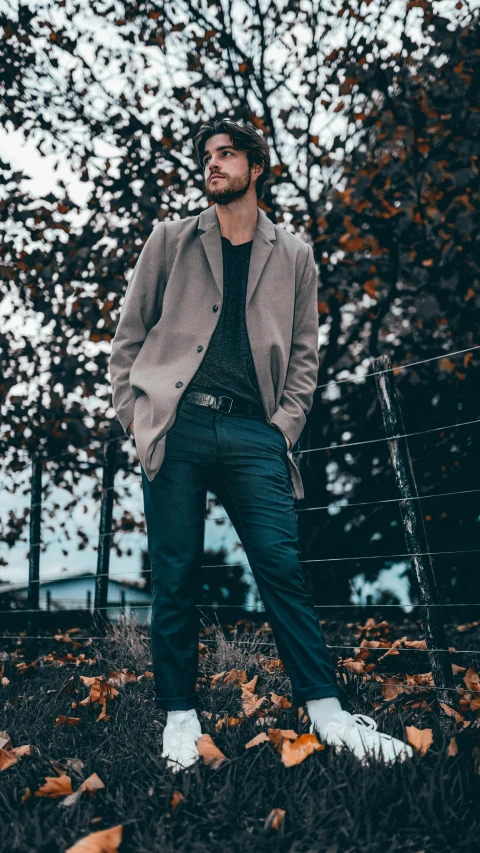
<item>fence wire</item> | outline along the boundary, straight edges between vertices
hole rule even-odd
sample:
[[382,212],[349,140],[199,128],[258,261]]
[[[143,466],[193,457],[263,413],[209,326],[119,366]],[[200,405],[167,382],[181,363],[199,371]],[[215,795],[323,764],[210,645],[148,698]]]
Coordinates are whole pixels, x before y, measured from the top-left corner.
[[[444,652],[450,654],[469,654],[480,655],[480,649],[425,649],[390,646],[368,646],[341,644],[326,644],[327,648],[332,649],[341,649],[356,650],[359,652],[364,650],[377,651],[384,653],[391,651],[395,652],[416,653],[430,654],[434,652]],[[58,639],[58,635],[28,635],[24,636],[20,635],[2,635],[0,639],[17,640],[53,640],[62,641],[63,638]],[[73,643],[81,640],[116,640],[119,638],[109,638],[100,636],[94,637],[95,636],[80,638],[73,637],[71,639]],[[276,643],[265,642],[261,641],[263,645],[271,646],[277,648]],[[242,642],[231,641],[223,640],[234,645],[242,645]],[[195,605],[201,608],[208,605]],[[213,637],[210,642],[217,642]],[[113,609],[112,607],[99,609]],[[204,642],[204,639],[200,638],[200,642]],[[389,657],[392,655],[385,655]]]
[[[434,361],[452,357],[480,349],[480,345],[475,345],[464,349],[451,352],[445,352],[439,355],[374,372],[368,374],[353,376],[337,380],[332,379],[326,384],[317,386],[315,390],[348,382],[358,383],[367,378],[389,372],[407,369]],[[78,451],[102,447],[110,443],[130,439],[125,434],[104,440],[96,439],[85,446],[76,446],[71,450],[66,450],[52,456],[41,457],[40,452],[36,452],[35,458],[43,462],[52,461]],[[32,464],[32,458],[26,464],[16,471],[7,472],[9,476],[13,477],[21,473]],[[322,448],[314,448],[314,450],[324,450],[339,447],[354,446],[343,443],[342,445],[333,445]],[[407,437],[411,435],[421,435],[428,430],[394,437],[398,438]],[[451,425],[446,427],[439,427],[431,430],[452,428],[457,425]],[[479,420],[457,424],[460,426],[477,422]],[[355,445],[370,443],[370,441],[355,442]],[[0,492],[6,490],[7,486],[0,487]],[[372,441],[388,440],[392,439],[385,438]],[[298,451],[299,454],[312,451]],[[480,246],[475,251],[480,250]],[[6,473],[3,471],[2,476]]]

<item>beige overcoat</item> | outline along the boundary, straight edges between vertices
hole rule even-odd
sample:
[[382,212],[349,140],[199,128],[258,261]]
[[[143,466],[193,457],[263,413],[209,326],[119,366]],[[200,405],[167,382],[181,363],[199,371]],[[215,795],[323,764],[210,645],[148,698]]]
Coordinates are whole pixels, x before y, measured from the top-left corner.
[[[144,244],[128,284],[112,346],[109,364],[114,410],[125,432],[133,419],[136,446],[140,462],[150,482],[154,479],[164,459],[166,434],[175,421],[177,405],[202,361],[220,316],[223,298],[223,267],[221,233],[215,203],[197,215],[158,223]],[[272,223],[260,207],[252,247],[247,286],[245,312],[247,331],[259,387],[268,422],[281,428],[293,446],[299,438],[311,407],[318,374],[318,282],[315,262],[311,246],[299,237]],[[289,449],[288,460],[293,495],[299,499],[305,497],[301,476]]]

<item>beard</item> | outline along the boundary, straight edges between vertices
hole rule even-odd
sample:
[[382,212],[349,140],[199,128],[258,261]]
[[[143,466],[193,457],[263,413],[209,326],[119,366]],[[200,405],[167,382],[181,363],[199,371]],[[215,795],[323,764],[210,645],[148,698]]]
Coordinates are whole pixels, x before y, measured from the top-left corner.
[[224,178],[221,183],[213,182],[214,183],[207,182],[205,191],[208,199],[220,205],[227,205],[245,196],[251,184],[251,177],[249,168],[244,175],[233,178]]

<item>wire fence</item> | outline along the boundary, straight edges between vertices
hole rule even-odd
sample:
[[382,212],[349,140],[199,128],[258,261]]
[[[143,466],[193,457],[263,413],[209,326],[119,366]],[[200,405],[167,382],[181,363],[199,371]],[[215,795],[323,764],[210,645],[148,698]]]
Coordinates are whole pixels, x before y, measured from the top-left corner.
[[[39,589],[42,582],[38,571],[40,548],[57,543],[65,543],[66,537],[42,541],[40,534],[40,510],[45,507],[35,476],[39,476],[39,465],[88,450],[104,450],[104,479],[102,489],[97,492],[102,501],[102,518],[104,509],[112,506],[113,499],[118,496],[113,480],[114,450],[119,441],[131,440],[130,436],[123,434],[105,439],[94,439],[86,445],[73,447],[52,455],[43,455],[41,450],[34,453],[28,463],[13,472],[8,472],[10,478],[16,478],[32,465],[32,501],[30,507],[31,520],[29,550],[30,572],[28,589],[30,606],[26,608],[19,607],[0,610],[0,615],[25,614],[32,617],[45,612],[40,606]],[[409,602],[405,604],[358,603],[314,605],[316,609],[390,607],[420,609],[427,614],[427,647],[422,649],[406,647],[382,646],[380,650],[387,651],[391,648],[395,653],[408,652],[421,652],[433,655],[437,665],[435,674],[441,685],[430,688],[441,691],[455,689],[447,678],[439,678],[443,665],[440,654],[478,654],[478,649],[458,650],[438,642],[443,635],[439,628],[438,615],[447,607],[479,607],[480,603],[470,602],[463,604],[437,601],[432,593],[434,583],[428,595],[424,595],[421,603]],[[111,520],[105,525],[105,518],[96,537],[98,558],[96,574],[70,576],[72,578],[96,579],[94,613],[111,611],[116,608],[124,611],[127,606],[135,611],[153,606],[132,601],[107,604],[108,581],[115,576],[122,577],[128,574],[138,575],[138,571],[109,572],[109,553],[115,538],[120,539],[135,534],[148,532],[145,524],[128,530],[113,529]],[[324,446],[297,450],[294,456],[316,452],[330,452],[336,450],[388,442],[391,451],[392,445],[406,449],[406,439],[480,424],[480,418],[409,432],[404,430],[401,414],[394,427],[388,425],[384,410],[384,423],[387,434],[381,437],[356,441],[334,442]],[[414,488],[400,493],[398,497],[348,503],[347,499],[317,506],[296,508],[296,512],[329,511],[397,503],[404,510],[405,506],[414,507],[418,517],[418,505],[425,500],[479,494],[480,488],[465,489],[418,495],[413,481]],[[424,579],[429,581],[425,566],[421,567],[422,559],[442,556],[480,553],[480,548],[432,551],[424,539],[423,551],[407,538],[408,551],[404,553],[377,555],[378,554],[334,556],[299,560],[301,564],[372,560],[392,561],[401,559],[413,561],[424,573]],[[316,386],[318,390],[348,383],[362,384],[369,378],[375,378],[378,392],[380,377],[393,377],[399,372],[444,359],[451,359],[480,349],[478,345],[403,364],[381,367],[373,371],[330,380],[326,383]],[[8,635],[3,639],[32,640],[55,639],[55,635],[50,637],[28,632],[27,635]],[[248,613],[246,605],[220,604],[196,604],[200,608],[226,608],[230,611],[236,607]],[[201,569],[245,568],[245,563],[202,565]],[[336,645],[326,645],[330,649],[358,650],[362,646]],[[20,582],[12,582],[2,590],[10,592],[26,586]],[[390,388],[391,399],[387,402],[390,407],[398,406],[395,395]],[[57,598],[54,605],[58,608],[60,601],[78,603],[78,599]],[[95,538],[78,533],[84,545]],[[205,520],[217,521],[227,519],[229,515],[217,516]],[[143,580],[152,572],[152,568],[141,571]],[[83,639],[110,639],[103,633],[100,637],[91,636]],[[109,463],[112,469],[110,478],[105,476]],[[63,608],[48,611],[54,613],[66,613]],[[8,490],[8,484],[3,484],[0,491]],[[32,525],[32,518],[37,518],[37,526]],[[405,458],[410,463],[408,449]],[[432,643],[434,635],[438,638],[436,643]],[[47,578],[42,583],[49,584]]]
[[[449,351],[428,358],[393,366],[385,369],[339,379],[331,379],[327,383],[316,386],[316,390],[346,383],[358,384],[369,378],[388,374],[444,359],[451,358],[480,349],[480,344],[459,350]],[[42,457],[40,451],[36,451],[36,457],[44,462],[53,461],[81,450],[98,449],[110,444],[132,439],[125,434],[106,439],[95,439],[87,444],[75,446],[70,450],[65,450],[57,454]],[[388,441],[387,436],[376,439],[359,441],[354,443],[331,444],[324,447],[298,451],[298,455],[316,450],[330,450],[338,448],[368,444],[378,441]],[[465,422],[438,427],[406,434],[398,437],[408,437],[417,436],[439,430],[448,429],[480,422],[480,418]],[[31,457],[21,468],[11,472],[0,471],[2,478],[6,473],[11,477],[21,473],[32,465]],[[8,489],[7,485],[0,486],[0,492]]]

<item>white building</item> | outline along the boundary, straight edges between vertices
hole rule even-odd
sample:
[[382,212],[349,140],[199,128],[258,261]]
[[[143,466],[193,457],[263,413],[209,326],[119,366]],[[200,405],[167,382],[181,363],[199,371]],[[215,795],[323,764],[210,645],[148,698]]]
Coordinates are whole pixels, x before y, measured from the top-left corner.
[[[76,576],[52,578],[40,582],[39,601],[40,610],[59,611],[85,609],[93,611],[95,595],[95,573],[89,572]],[[107,613],[107,619],[113,622],[117,622],[122,611],[130,618],[135,618],[138,623],[149,623],[151,618],[151,594],[143,589],[143,581],[127,581],[115,578],[109,578],[108,582]],[[28,583],[22,586],[0,582],[0,593],[16,593],[19,598],[28,599]]]

